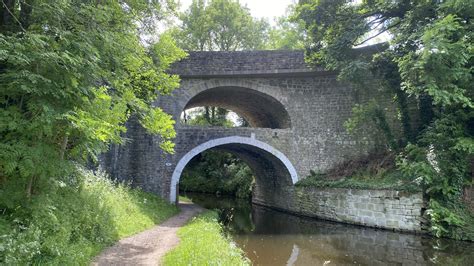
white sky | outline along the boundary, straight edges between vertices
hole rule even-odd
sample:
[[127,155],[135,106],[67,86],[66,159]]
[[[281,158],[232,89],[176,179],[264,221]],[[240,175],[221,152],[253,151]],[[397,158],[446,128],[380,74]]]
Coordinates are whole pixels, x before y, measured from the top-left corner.
[[[273,22],[273,18],[281,16],[285,14],[286,9],[289,5],[294,3],[297,0],[238,0],[242,5],[247,6],[250,10],[252,16],[259,18],[267,18],[269,22]],[[179,0],[181,4],[181,10],[183,11],[187,9],[190,4],[191,4],[192,0]]]

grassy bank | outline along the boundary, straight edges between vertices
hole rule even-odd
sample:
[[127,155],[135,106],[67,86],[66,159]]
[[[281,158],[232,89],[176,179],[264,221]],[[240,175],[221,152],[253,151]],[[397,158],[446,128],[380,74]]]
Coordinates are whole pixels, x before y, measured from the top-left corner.
[[[0,264],[15,265],[19,264],[78,265],[87,265],[94,256],[98,254],[101,250],[122,238],[147,229],[173,215],[178,212],[177,208],[171,205],[154,195],[120,184],[115,184],[102,175],[96,175],[87,171],[80,171],[76,177],[69,179],[70,183],[60,183],[56,186],[52,184],[25,204],[19,205],[14,209],[8,208],[7,199],[2,197],[0,203],[0,209],[3,213],[0,217]],[[0,194],[7,195],[10,189],[8,184],[0,188]]]
[[181,228],[178,232],[180,239],[180,243],[178,247],[168,253],[163,260],[164,265],[250,265],[249,261],[244,256],[242,251],[223,234],[221,226],[217,221],[217,213],[214,211],[207,211],[193,219],[190,223]]
[[375,174],[371,173],[358,173],[351,176],[339,178],[335,180],[328,179],[324,174],[313,173],[309,176],[299,181],[295,186],[306,187],[336,188],[368,189],[390,189],[403,191],[416,192],[422,191],[421,186],[410,180],[405,179],[399,172],[392,170],[388,170],[390,171]]

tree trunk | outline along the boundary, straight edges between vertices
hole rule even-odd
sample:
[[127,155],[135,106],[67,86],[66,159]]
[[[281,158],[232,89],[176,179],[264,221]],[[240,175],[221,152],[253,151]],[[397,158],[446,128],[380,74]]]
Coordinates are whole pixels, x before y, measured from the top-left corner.
[[205,117],[208,123],[211,124],[210,109],[210,107],[206,106],[205,109]]
[[68,140],[68,135],[65,135],[63,138],[61,145],[60,154],[60,159],[63,160],[64,160],[65,154],[67,148]]
[[33,188],[34,182],[36,178],[35,176],[31,176],[29,180],[28,181],[27,187],[26,190],[26,196],[28,200],[30,200],[32,195]]

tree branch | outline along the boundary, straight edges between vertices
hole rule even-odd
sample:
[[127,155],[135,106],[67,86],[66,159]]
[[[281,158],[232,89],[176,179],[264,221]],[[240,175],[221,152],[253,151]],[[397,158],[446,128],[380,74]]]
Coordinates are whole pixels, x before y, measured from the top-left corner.
[[26,31],[23,27],[21,22],[16,17],[12,12],[4,1],[5,0],[1,0],[2,2],[3,7],[4,7],[14,20],[18,23],[20,27],[23,32],[27,32]]
[[391,25],[392,26],[388,27],[385,29],[370,37],[356,44],[354,44],[354,46],[358,46],[365,43],[370,40],[375,38],[379,36],[385,32],[395,27],[401,23],[400,21],[396,23]]

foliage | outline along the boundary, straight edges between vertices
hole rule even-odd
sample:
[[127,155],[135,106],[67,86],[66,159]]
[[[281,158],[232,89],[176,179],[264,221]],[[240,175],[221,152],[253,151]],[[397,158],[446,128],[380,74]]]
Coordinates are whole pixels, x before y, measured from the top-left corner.
[[234,195],[240,198],[247,198],[251,196],[254,177],[251,169],[242,161],[234,155],[226,152],[210,150],[202,153],[194,158],[185,169],[180,180],[180,190],[198,192]]
[[0,8],[0,227],[1,234],[0,251],[0,264],[63,264],[73,261],[84,264],[103,247],[122,237],[144,229],[174,213],[175,209],[154,197],[121,185],[114,186],[103,178],[77,170],[95,161],[100,153],[105,151],[110,143],[124,143],[122,136],[126,129],[125,123],[132,115],[151,133],[161,136],[161,148],[172,153],[174,132],[172,117],[151,104],[161,94],[168,94],[179,85],[179,78],[164,72],[170,64],[185,55],[169,37],[163,36],[158,42],[145,44],[142,37],[153,32],[151,25],[164,17],[174,5],[173,1],[143,0],[103,1],[90,0],[86,1],[73,0],[41,1],[25,0],[21,1],[2,1]]
[[188,198],[187,196],[179,195],[179,202],[190,203],[192,202],[192,199]]
[[218,126],[230,128],[230,127],[234,127],[234,123],[227,118],[229,111],[225,109],[217,107],[211,107],[207,106],[200,108],[196,108],[189,113],[184,112],[184,123],[189,125],[204,126]]
[[212,0],[208,1],[202,0],[193,0],[190,6],[184,13],[180,14],[180,19],[182,23],[179,27],[172,29],[171,32],[176,38],[181,48],[186,50],[209,51],[218,50],[223,51],[246,50],[258,49],[264,46],[264,37],[269,28],[268,24],[265,20],[257,19],[252,17],[248,8],[241,5],[237,0]]
[[40,183],[68,176],[75,163],[84,163],[107,149],[109,143],[123,143],[121,135],[126,129],[124,124],[133,114],[150,133],[160,135],[164,151],[172,152],[174,132],[171,116],[150,104],[161,94],[168,94],[179,85],[179,78],[163,72],[171,62],[183,56],[183,52],[178,49],[169,38],[164,38],[157,43],[145,47],[140,38],[141,31],[148,29],[147,24],[165,15],[167,6],[161,1],[91,1],[62,0],[58,1],[8,1],[1,7],[2,21],[0,25],[0,134],[0,180],[13,179],[25,185],[24,199],[36,194]]
[[294,5],[290,5],[285,15],[277,18],[275,26],[271,26],[266,20],[252,17],[248,8],[237,1],[233,0],[193,0],[189,8],[179,16],[181,24],[167,31],[177,39],[180,47],[189,51],[224,51],[268,49],[272,50],[279,49],[303,49],[306,37],[303,25],[300,21],[292,17],[294,13]]
[[305,48],[305,43],[306,35],[304,29],[304,24],[300,21],[293,17],[295,12],[295,5],[291,5],[287,8],[286,15],[276,18],[276,25],[271,27],[266,38],[265,49],[276,50],[280,49],[287,50],[296,50]]
[[207,211],[193,219],[190,223],[179,230],[178,234],[180,238],[180,243],[177,248],[166,254],[163,261],[164,265],[250,265],[249,260],[244,257],[243,251],[236,246],[229,238],[223,235],[222,228],[217,219],[217,213],[214,211]]
[[325,174],[313,172],[311,175],[297,182],[295,186],[302,187],[310,187],[333,188],[369,189],[382,190],[389,189],[412,192],[419,192],[421,190],[417,184],[411,180],[408,180],[399,174],[397,171],[391,170],[392,171],[382,172],[378,175],[374,175],[362,172],[354,175],[335,180],[327,179]]
[[[298,6],[298,19],[304,21],[309,38],[308,61],[314,64],[322,64],[329,69],[339,71],[341,79],[352,82],[363,93],[375,89],[366,81],[371,81],[377,88],[392,94],[399,111],[385,114],[387,118],[399,119],[404,135],[400,137],[386,138],[387,147],[400,152],[399,169],[406,175],[422,185],[429,200],[428,214],[431,219],[432,232],[438,236],[464,237],[456,233],[469,226],[459,217],[472,215],[455,213],[453,206],[460,206],[461,187],[472,178],[468,167],[473,159],[473,93],[472,87],[473,45],[473,25],[474,3],[470,1],[390,1],[368,0],[357,2],[346,0],[328,1],[302,0]],[[365,126],[367,121],[379,122],[377,109],[360,107],[354,109],[356,117],[348,122],[349,127]],[[354,49],[359,46],[369,44],[384,34],[388,36],[388,43]],[[378,127],[382,130],[386,123],[379,123]]]
[[[371,132],[376,136],[383,136],[384,140],[383,143],[386,143],[391,150],[398,150],[398,144],[387,119],[387,114],[382,106],[381,106],[374,100],[373,100],[366,104],[356,104],[352,109],[352,117],[347,120],[344,124],[345,127],[349,133],[353,133],[356,131],[362,130],[361,129],[360,125],[367,124],[371,124],[375,125],[374,129],[375,130]],[[362,134],[367,133],[366,127],[365,130]]]
[[15,206],[15,209],[3,205],[15,190],[8,190],[2,187],[0,191],[0,210],[3,214],[0,218],[0,264],[15,265],[33,264],[64,265],[73,262],[80,265],[86,264],[105,247],[122,238],[144,230],[156,224],[177,213],[177,208],[156,196],[136,189],[132,189],[126,185],[115,183],[101,173],[95,174],[89,171],[80,170],[69,178],[67,182],[57,181],[42,188],[43,193],[27,204]]
[[[428,213],[431,219],[431,228],[433,233],[438,236],[451,235],[456,231],[456,227],[460,227],[467,231],[474,230],[474,225],[464,222],[469,215],[454,211],[453,205],[462,205],[461,200],[464,185],[469,184],[470,171],[469,166],[472,160],[474,144],[473,138],[474,134],[473,128],[468,125],[474,121],[474,110],[467,111],[459,110],[451,114],[445,114],[428,126],[416,145],[411,144],[406,147],[404,155],[399,157],[398,167],[405,175],[413,177],[423,188],[430,199]],[[461,235],[455,235],[459,238],[466,238]],[[472,136],[466,139],[466,135]]]

